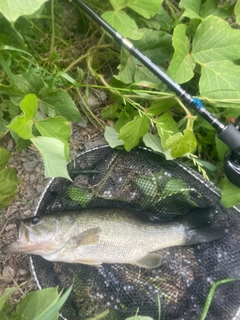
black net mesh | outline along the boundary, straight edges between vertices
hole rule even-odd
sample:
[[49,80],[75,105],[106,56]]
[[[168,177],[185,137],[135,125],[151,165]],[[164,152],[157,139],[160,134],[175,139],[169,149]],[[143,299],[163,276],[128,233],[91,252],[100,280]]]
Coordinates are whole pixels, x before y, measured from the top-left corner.
[[[138,308],[140,315],[150,316],[154,319],[159,319],[159,306],[161,306],[161,320],[180,320],[199,319],[209,291],[213,283],[223,279],[240,277],[240,232],[240,214],[238,208],[226,209],[221,206],[217,189],[195,172],[177,162],[165,160],[162,156],[145,149],[135,149],[129,153],[104,146],[83,153],[74,162],[69,165],[69,173],[74,183],[64,179],[54,179],[46,189],[40,202],[36,214],[42,214],[58,210],[72,210],[99,206],[108,207],[117,207],[131,209],[141,212],[152,221],[162,221],[171,220],[178,215],[182,215],[194,208],[203,208],[210,207],[215,216],[214,224],[228,228],[229,232],[225,238],[216,241],[196,245],[170,248],[159,251],[164,258],[161,266],[153,269],[145,269],[130,265],[106,264],[99,268],[79,264],[57,263],[49,262],[38,256],[30,257],[32,272],[40,288],[59,285],[60,289],[70,287],[74,277],[74,288],[62,311],[62,316],[68,319],[90,319],[97,315],[101,315],[103,319],[124,319],[135,314]],[[238,310],[240,305],[240,281],[233,281],[218,287],[206,319],[215,320],[240,319],[240,314]]]

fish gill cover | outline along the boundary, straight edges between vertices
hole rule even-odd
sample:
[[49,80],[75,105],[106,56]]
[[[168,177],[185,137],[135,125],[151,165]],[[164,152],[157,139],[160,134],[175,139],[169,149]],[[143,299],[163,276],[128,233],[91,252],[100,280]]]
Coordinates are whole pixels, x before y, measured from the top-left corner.
[[[62,310],[62,316],[67,319],[89,319],[102,314],[104,319],[117,319],[122,320],[135,314],[138,308],[141,315],[151,316],[154,320],[159,318],[159,298],[161,305],[161,320],[180,320],[199,319],[209,291],[213,283],[228,278],[240,278],[239,264],[240,258],[239,213],[237,208],[226,209],[220,203],[218,191],[212,184],[190,169],[177,162],[165,160],[162,156],[148,150],[136,149],[128,153],[123,151],[104,146],[83,153],[77,157],[76,161],[70,164],[68,170],[73,182],[60,178],[54,179],[46,189],[40,202],[36,213],[40,215],[56,211],[72,210],[96,207],[111,207],[135,210],[137,215],[143,216],[149,221],[170,221],[177,217],[197,208],[210,208],[215,226],[227,228],[229,232],[223,239],[190,246],[175,247],[159,250],[163,258],[162,264],[158,268],[147,269],[127,264],[105,264],[100,268],[79,264],[72,264],[56,262],[49,262],[38,256],[32,256],[30,260],[33,274],[40,288],[59,285],[60,289],[69,287],[74,279],[74,288],[67,302]],[[220,286],[215,294],[206,319],[211,320],[222,320],[234,318],[239,311],[240,301],[240,281],[233,281]]]

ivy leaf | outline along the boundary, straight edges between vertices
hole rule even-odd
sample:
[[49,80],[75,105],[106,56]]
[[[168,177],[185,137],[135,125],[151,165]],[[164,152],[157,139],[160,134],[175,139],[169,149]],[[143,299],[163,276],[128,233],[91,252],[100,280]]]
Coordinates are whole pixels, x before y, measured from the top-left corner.
[[138,27],[133,19],[129,17],[126,13],[120,10],[118,11],[107,11],[102,14],[102,18],[106,21],[121,34],[125,37],[127,37],[134,40],[140,39],[143,35],[142,33],[138,31]]
[[161,139],[161,143],[164,148],[166,149],[165,145],[168,138],[175,134],[179,131],[177,125],[177,124],[173,118],[171,113],[170,112],[166,112],[166,113],[156,119],[156,125],[158,133]]
[[47,1],[48,0],[33,0],[35,1],[30,0],[26,0],[22,1],[14,0],[8,1],[10,0],[1,0],[0,5],[0,11],[6,18],[9,22],[13,23],[21,16],[30,15],[37,11],[41,6],[41,5]]
[[105,128],[104,137],[110,146],[111,148],[115,148],[115,147],[124,145],[124,141],[119,139],[118,138],[119,133],[113,128],[109,126],[106,126]]
[[0,171],[0,210],[4,208],[9,206],[12,199],[18,192],[18,186],[19,180],[17,176],[14,168],[9,167]]
[[124,146],[127,151],[129,151],[134,147],[138,145],[139,141],[139,140],[149,129],[149,122],[150,122],[149,118],[144,115],[137,115],[133,120],[129,122],[124,126],[120,129],[120,133],[118,137],[118,139],[123,140],[124,142]]
[[17,133],[21,138],[25,139],[29,139],[33,137],[32,131],[33,119],[35,116],[37,112],[38,108],[38,103],[37,98],[35,94],[27,94],[23,99],[20,104],[20,108],[23,112],[24,113],[22,116],[18,116],[14,118],[11,122],[8,127]]
[[44,88],[40,91],[39,96],[40,100],[39,101],[39,107],[44,113],[49,115],[50,117],[61,116],[65,117],[67,120],[75,122],[81,121],[81,117],[80,114],[73,101],[69,94],[65,91],[61,89],[57,89],[56,91],[53,91],[49,88]]
[[42,157],[44,162],[44,172],[46,177],[63,177],[68,179],[71,180],[71,179],[68,174],[67,169],[67,162],[65,156],[64,147],[64,143],[61,141],[55,138],[49,137],[43,137],[39,136],[37,137],[31,138],[32,143],[36,146]]
[[186,129],[183,134],[179,132],[167,139],[165,143],[165,147],[172,150],[170,150],[170,151],[173,158],[176,158],[181,157],[187,153],[191,152],[196,148],[197,144],[196,139],[192,131]]
[[64,117],[60,117],[50,118],[38,121],[35,121],[34,124],[42,136],[55,138],[63,142],[64,144],[65,153],[65,157],[69,162],[69,148],[68,141],[70,137],[71,133],[71,127],[68,122]]
[[240,190],[237,186],[233,185],[226,177],[223,180],[223,182],[222,195],[221,200],[225,207],[231,207],[238,204],[240,201]]
[[187,36],[185,35],[187,26],[183,24],[179,24],[174,30],[173,36],[172,40],[175,51],[171,62],[168,68],[167,73],[173,80],[180,84],[184,83],[190,80],[194,75],[193,71],[195,66],[195,62],[193,58],[190,54],[190,44]]

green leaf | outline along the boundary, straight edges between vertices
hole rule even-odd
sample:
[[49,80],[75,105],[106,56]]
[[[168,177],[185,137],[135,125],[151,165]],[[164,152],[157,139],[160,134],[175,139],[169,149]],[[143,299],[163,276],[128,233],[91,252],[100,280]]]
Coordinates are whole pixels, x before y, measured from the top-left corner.
[[115,147],[124,145],[124,141],[119,139],[118,138],[119,133],[113,128],[109,126],[106,126],[105,128],[104,137],[110,146],[111,148],[115,148]]
[[[2,310],[7,301],[19,288],[15,287],[8,287],[10,288],[6,288],[0,298],[0,311]],[[1,317],[0,319],[2,319]]]
[[82,190],[79,188],[73,186],[69,186],[64,194],[64,198],[66,196],[68,197],[75,202],[80,205],[82,206],[80,207],[86,208],[88,204],[91,200],[93,196],[93,193],[87,192],[89,191]]
[[65,117],[67,120],[75,122],[81,121],[81,117],[80,114],[73,101],[69,94],[65,91],[61,89],[57,89],[56,91],[52,91],[52,90],[48,88],[44,88],[40,91],[39,96],[39,107],[42,111],[50,116],[50,117],[61,116]]
[[[21,300],[17,307],[17,319],[29,319],[33,320],[37,319],[39,315],[47,309],[51,304],[56,302],[59,296],[58,292],[58,288],[57,287],[55,288],[49,288],[29,293],[28,295]],[[58,315],[57,314],[51,319],[58,319]],[[33,307],[34,304],[34,309]]]
[[40,90],[44,87],[44,83],[41,77],[33,73],[21,73],[23,74],[15,75],[11,78],[11,82],[10,86],[8,86],[0,85],[0,93],[3,94],[15,96],[19,96],[23,97],[25,95],[29,93],[33,93],[37,95]]
[[200,91],[201,95],[207,99],[220,102],[221,106],[230,107],[237,107],[240,96],[239,92],[240,86],[238,79],[240,74],[240,66],[234,63],[236,60],[240,58],[240,30],[233,30],[227,22],[219,18],[212,16],[210,16],[203,21],[198,28],[193,41],[193,45],[192,54],[197,63],[201,66]]
[[121,109],[122,111],[122,106],[120,104],[114,103],[110,105],[109,105],[103,109],[101,114],[102,114],[103,119],[115,119],[119,118],[120,114]]
[[162,2],[162,0],[114,0],[110,0],[111,3],[114,9],[114,11],[117,11],[122,9],[126,7],[128,7],[132,9],[147,19],[151,18],[151,17],[157,13],[159,9]]
[[164,148],[166,149],[165,144],[167,139],[179,131],[177,125],[177,124],[173,118],[171,113],[170,112],[166,112],[166,113],[156,119],[156,125],[158,133],[161,139],[161,143]]
[[57,139],[50,137],[43,137],[39,136],[37,137],[31,138],[32,143],[36,146],[42,157],[44,162],[44,172],[46,177],[63,177],[68,179],[71,180],[68,174],[67,169],[67,162],[65,156],[64,147],[64,143]]
[[0,171],[5,167],[8,162],[8,161],[11,157],[11,153],[9,152],[5,149],[0,147]]
[[186,129],[183,134],[179,132],[172,136],[166,140],[165,147],[171,149],[171,154],[173,158],[176,158],[181,157],[187,153],[191,152],[196,148],[197,144],[196,139],[192,131]]
[[229,149],[229,147],[221,140],[217,138],[217,134],[215,137],[215,139],[216,149],[219,157],[221,161],[222,160],[223,160],[226,154]]
[[228,207],[232,207],[240,202],[240,188],[234,185],[225,177],[223,180],[223,184],[221,200],[224,206]]
[[37,319],[35,320],[42,320],[51,319],[55,319],[56,317],[56,320],[59,319],[59,312],[62,307],[66,301],[71,292],[72,288],[72,284],[67,291],[61,296],[61,298],[56,301],[53,301],[51,305],[47,308],[44,308],[43,312],[35,318]]
[[192,53],[195,60],[200,64],[205,64],[210,62],[214,62],[226,60],[230,60],[234,61],[240,58],[240,30],[232,29],[228,22],[220,18],[212,16],[209,16],[200,24],[193,39],[193,44]]
[[168,61],[171,57],[173,52],[172,41],[172,36],[167,33],[163,31],[157,31],[145,28],[139,29],[139,31],[143,33],[143,37],[140,40],[134,41],[134,45],[145,55],[153,62],[158,65],[160,65],[165,62]]
[[182,16],[183,17],[187,17],[191,19],[201,19],[200,14],[199,16],[200,12],[201,4],[201,0],[181,0],[179,4],[179,7],[185,9],[185,11]]
[[234,12],[236,17],[236,21],[239,25],[240,23],[240,0],[238,0],[234,8]]
[[37,11],[41,6],[41,5],[47,1],[48,0],[33,0],[35,1],[30,0],[26,0],[22,1],[14,0],[8,1],[10,0],[1,0],[0,5],[0,11],[6,18],[9,22],[13,23],[21,16],[30,15]]
[[174,30],[172,41],[173,41],[173,46],[175,50],[172,60],[168,68],[167,73],[173,80],[180,84],[184,83],[190,80],[194,75],[193,71],[195,66],[195,62],[190,52],[190,45],[188,37],[185,34],[187,26],[183,24],[179,24]]
[[139,33],[138,27],[133,19],[129,17],[126,13],[120,10],[118,11],[107,11],[103,13],[102,18],[106,21],[122,35],[122,36],[127,37],[131,39],[136,40],[140,39],[143,35],[140,31]]
[[23,112],[24,113],[22,116],[18,116],[14,118],[11,122],[8,127],[17,133],[21,138],[25,139],[29,139],[33,137],[32,131],[33,119],[35,116],[37,112],[38,108],[38,103],[37,98],[35,94],[29,94],[24,97],[20,104],[20,108]]
[[150,148],[155,151],[160,153],[164,153],[164,150],[161,144],[160,138],[157,136],[147,132],[143,137],[143,142],[145,143],[146,147]]
[[34,124],[42,136],[55,138],[63,142],[65,147],[65,156],[68,161],[69,161],[69,148],[68,141],[70,137],[71,133],[71,127],[66,119],[66,118],[59,116],[60,117],[50,118],[38,121],[35,121]]
[[0,172],[0,210],[4,208],[9,206],[12,199],[18,192],[18,186],[19,180],[17,176],[14,168],[6,168]]
[[22,139],[17,133],[11,130],[10,131],[11,135],[15,141],[16,143],[16,151],[18,152],[28,147],[31,143],[31,141],[29,140]]
[[165,96],[162,98],[160,98],[154,101],[151,105],[147,110],[147,114],[151,116],[161,115],[164,112],[172,107],[177,104],[177,102],[175,98],[171,96]]
[[140,115],[136,116],[133,120],[129,122],[124,126],[120,129],[120,133],[118,137],[118,139],[120,139],[124,140],[124,146],[127,151],[129,151],[134,147],[138,145],[139,141],[139,140],[149,129],[149,124],[150,120],[146,116],[142,114],[140,117]]

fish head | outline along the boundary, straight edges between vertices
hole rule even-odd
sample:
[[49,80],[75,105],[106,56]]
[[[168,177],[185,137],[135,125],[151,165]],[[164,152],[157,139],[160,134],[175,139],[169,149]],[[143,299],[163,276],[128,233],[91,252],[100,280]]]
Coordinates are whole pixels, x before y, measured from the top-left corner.
[[59,226],[59,222],[57,218],[55,219],[50,216],[36,216],[25,219],[19,220],[17,221],[18,231],[18,240],[3,247],[3,253],[23,253],[44,254],[48,254],[55,251],[61,246],[60,242],[59,231],[58,233]]

